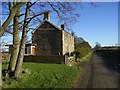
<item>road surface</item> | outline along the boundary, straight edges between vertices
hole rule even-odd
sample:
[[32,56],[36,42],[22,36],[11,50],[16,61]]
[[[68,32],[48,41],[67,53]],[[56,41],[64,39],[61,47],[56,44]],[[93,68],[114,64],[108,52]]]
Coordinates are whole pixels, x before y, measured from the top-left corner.
[[83,74],[82,73],[80,77],[82,77],[78,80],[76,85],[75,88],[120,88],[120,68],[118,67],[120,64],[120,62],[118,62],[118,58],[110,58],[109,56],[109,58],[105,56],[94,54],[89,63],[88,62],[86,66],[85,64],[86,70]]

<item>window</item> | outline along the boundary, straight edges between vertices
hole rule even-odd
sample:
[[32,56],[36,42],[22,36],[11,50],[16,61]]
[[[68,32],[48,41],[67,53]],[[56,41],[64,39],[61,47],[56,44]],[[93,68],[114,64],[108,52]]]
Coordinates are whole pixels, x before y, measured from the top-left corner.
[[27,46],[25,49],[25,54],[31,54],[31,46]]
[[25,47],[25,54],[27,54],[27,47]]

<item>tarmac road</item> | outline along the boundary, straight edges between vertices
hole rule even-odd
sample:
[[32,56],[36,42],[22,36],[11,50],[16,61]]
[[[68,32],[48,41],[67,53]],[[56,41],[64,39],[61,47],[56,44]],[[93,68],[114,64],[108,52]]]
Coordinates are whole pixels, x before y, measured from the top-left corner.
[[92,58],[88,64],[86,66],[86,70],[81,76],[80,81],[79,79],[76,85],[75,88],[120,88],[120,63],[118,59],[119,58],[110,58],[110,57],[108,58],[105,56],[94,54]]

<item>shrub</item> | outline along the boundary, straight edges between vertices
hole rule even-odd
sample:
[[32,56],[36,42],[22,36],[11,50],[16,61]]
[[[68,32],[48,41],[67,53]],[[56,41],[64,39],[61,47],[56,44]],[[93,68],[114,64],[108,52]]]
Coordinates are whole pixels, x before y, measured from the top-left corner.
[[79,52],[80,54],[80,58],[86,56],[90,51],[91,47],[88,42],[84,42],[80,43],[76,45],[75,46],[75,52]]

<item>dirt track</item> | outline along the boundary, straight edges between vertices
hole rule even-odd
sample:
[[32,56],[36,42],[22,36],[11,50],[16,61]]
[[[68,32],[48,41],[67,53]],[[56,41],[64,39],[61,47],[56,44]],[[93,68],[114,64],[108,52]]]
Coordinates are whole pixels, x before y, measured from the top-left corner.
[[82,73],[80,77],[81,77],[80,80],[79,79],[75,87],[76,88],[120,88],[120,68],[117,67],[118,64],[120,64],[120,62],[118,62],[118,58],[111,58],[113,57],[109,58],[111,57],[107,58],[106,56],[100,56],[96,54],[95,54],[90,61],[90,62],[85,65],[86,69],[86,71]]

